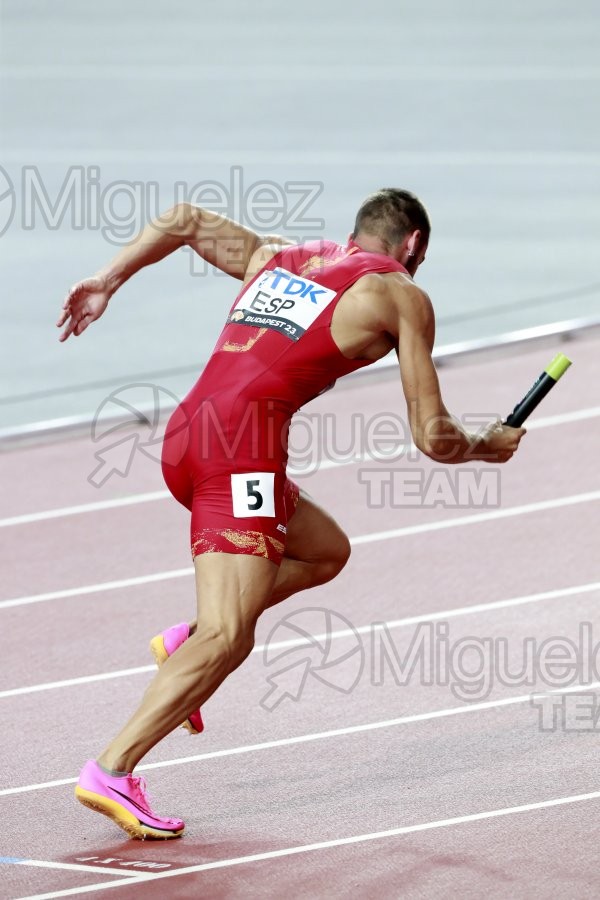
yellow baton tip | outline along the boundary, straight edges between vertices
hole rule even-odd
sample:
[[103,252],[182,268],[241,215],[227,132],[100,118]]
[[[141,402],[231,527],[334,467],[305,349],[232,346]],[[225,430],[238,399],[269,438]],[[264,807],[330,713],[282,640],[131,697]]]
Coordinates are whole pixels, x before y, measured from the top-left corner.
[[572,363],[563,353],[558,353],[546,368],[545,372],[557,382]]

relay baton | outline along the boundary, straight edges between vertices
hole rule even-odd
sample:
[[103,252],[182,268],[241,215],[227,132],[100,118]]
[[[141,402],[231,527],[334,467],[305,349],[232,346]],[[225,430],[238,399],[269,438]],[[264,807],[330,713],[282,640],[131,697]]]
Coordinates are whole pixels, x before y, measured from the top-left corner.
[[572,363],[564,354],[558,353],[537,379],[524,397],[515,407],[503,424],[513,427],[520,427],[562,376]]

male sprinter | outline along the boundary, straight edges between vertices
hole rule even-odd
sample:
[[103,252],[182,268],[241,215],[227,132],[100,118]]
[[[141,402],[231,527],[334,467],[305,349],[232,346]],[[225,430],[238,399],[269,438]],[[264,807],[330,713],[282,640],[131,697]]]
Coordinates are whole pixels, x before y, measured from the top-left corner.
[[171,418],[164,439],[163,472],[172,495],[191,511],[191,541],[196,577],[197,625],[172,627],[152,643],[161,666],[133,716],[97,760],[86,763],[75,792],[80,802],[109,816],[133,838],[175,838],[185,830],[182,820],[160,817],[151,810],[142,780],[131,773],[148,751],[186,718],[197,732],[203,727],[198,709],[251,652],[257,618],[268,608],[298,591],[327,582],[340,572],[350,555],[349,540],[332,518],[286,478],[288,424],[293,413],[341,376],[371,363],[396,348],[414,443],[428,457],[446,463],[480,460],[505,463],[515,451],[525,431],[495,424],[478,437],[467,432],[450,416],[443,403],[432,358],[434,315],[429,298],[412,280],[426,253],[430,230],[428,215],[419,200],[407,191],[385,188],[368,197],[358,211],[354,231],[346,247],[327,240],[294,245],[279,237],[263,237],[218,214],[183,203],[149,226],[104,269],[70,289],[57,325],[66,325],[60,340],[79,334],[103,314],[113,293],[136,272],[188,244],[209,263],[244,282],[213,353],[198,381]]

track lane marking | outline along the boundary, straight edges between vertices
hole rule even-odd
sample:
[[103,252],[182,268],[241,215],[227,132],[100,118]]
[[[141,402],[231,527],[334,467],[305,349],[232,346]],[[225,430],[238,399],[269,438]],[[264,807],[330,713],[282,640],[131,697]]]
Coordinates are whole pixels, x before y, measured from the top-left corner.
[[[231,756],[274,749],[328,739],[439,719],[465,714],[518,705],[531,701],[532,696],[562,694],[600,690],[600,680],[585,685],[578,684],[552,690],[534,691],[528,694],[471,704],[423,713],[418,713],[393,719],[302,735],[254,744],[208,752],[191,756],[141,765],[136,767],[136,771],[147,771]],[[0,797],[7,796],[76,783],[78,778],[69,778],[47,782],[2,789],[0,793]]]
[[594,501],[600,500],[600,490],[596,490],[551,500],[541,501],[448,519],[443,519],[420,525],[410,526],[362,535],[350,539],[350,543],[355,546],[452,528],[498,520],[538,512],[546,511]]
[[141,674],[145,674],[156,671],[156,665],[146,665],[137,667],[109,672],[38,684],[26,687],[9,689],[4,691],[0,691],[0,699],[2,699],[34,693],[52,690],[115,679],[123,677],[129,677]]
[[149,882],[223,868],[275,859],[379,840],[475,822],[570,804],[600,799],[600,791],[557,798],[460,816],[347,837],[340,838],[239,857],[218,860],[211,862],[184,867],[166,872],[139,875],[121,880],[94,884],[84,887],[28,896],[20,900],[46,900],[127,885]]
[[4,857],[0,857],[0,863],[7,863],[21,866],[61,870],[90,873],[96,871],[104,874],[108,874],[120,876],[127,875],[129,878],[138,876],[139,872],[128,870],[124,868],[115,868],[107,867],[65,863],[54,861],[39,860],[24,858]]
[[[513,607],[565,597],[581,595],[600,589],[600,581],[515,597],[483,604],[477,604],[365,625],[352,629],[342,629],[312,636],[311,640],[302,638],[268,643],[269,649],[282,649],[310,645],[312,640],[323,641],[347,637],[357,634],[368,634],[385,628],[389,630],[415,624],[452,618]],[[132,668],[62,680],[0,691],[0,699],[114,679],[155,672],[155,665],[145,665]],[[254,647],[250,654],[262,654],[268,645],[261,644]]]
[[8,600],[0,601],[0,609],[60,599],[130,587],[174,579],[194,574],[193,566],[183,569],[169,570],[165,572],[155,573],[91,585],[46,593]]
[[[493,521],[600,500],[600,490],[549,500],[541,501],[452,518],[432,521],[428,523],[357,536],[350,539],[350,545],[356,546],[448,529]],[[164,572],[90,585],[0,601],[0,610],[36,603],[112,590],[167,580],[193,574],[193,566],[185,569],[169,570]]]
[[85,504],[76,505],[5,518],[0,520],[0,528],[32,523],[87,513],[145,503],[164,499],[171,496],[169,491],[163,489],[158,491],[129,495],[102,501],[97,501]]
[[[0,519],[0,528],[27,524],[70,516],[156,501],[171,498],[170,492],[164,489],[159,491],[128,495],[112,499],[54,509]],[[586,420],[600,416],[600,405],[533,420],[526,425],[528,431]],[[389,459],[389,455],[377,454],[363,454],[347,459],[327,459],[320,462],[315,472],[376,460]],[[287,472],[293,477],[298,477],[307,473],[303,470],[290,467]],[[415,452],[417,448],[412,444],[406,444],[406,453]]]

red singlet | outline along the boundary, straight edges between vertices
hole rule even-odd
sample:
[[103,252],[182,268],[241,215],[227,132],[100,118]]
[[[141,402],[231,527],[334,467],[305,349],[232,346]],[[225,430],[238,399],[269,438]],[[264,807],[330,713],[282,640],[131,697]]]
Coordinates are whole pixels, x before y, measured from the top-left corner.
[[372,362],[365,359],[351,360],[342,355],[329,330],[334,310],[342,294],[365,274],[407,270],[390,257],[364,251],[351,242],[345,247],[330,241],[316,241],[284,248],[244,287],[237,297],[213,353],[198,381],[171,417],[165,434],[162,462],[165,481],[174,497],[192,511],[191,530],[192,556],[208,552],[244,553],[262,556],[279,564],[284,553],[286,526],[298,501],[299,489],[286,478],[288,429],[293,414],[338,378]]

